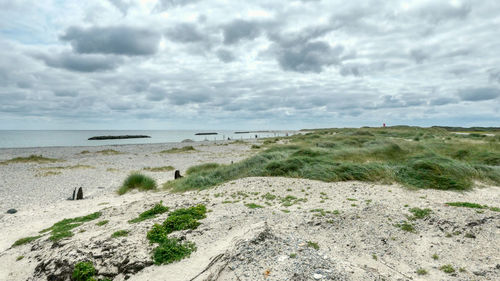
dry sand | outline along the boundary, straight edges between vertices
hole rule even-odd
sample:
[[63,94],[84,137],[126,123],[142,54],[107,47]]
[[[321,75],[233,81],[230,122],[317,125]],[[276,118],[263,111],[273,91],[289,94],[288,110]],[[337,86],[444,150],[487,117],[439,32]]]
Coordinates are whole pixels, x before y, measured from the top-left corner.
[[[356,182],[327,183],[300,179],[278,178],[247,178],[230,182],[209,190],[176,194],[165,192],[132,192],[119,197],[114,192],[129,172],[148,166],[153,167],[171,165],[184,172],[189,166],[207,162],[229,163],[245,158],[254,153],[247,144],[205,145],[196,142],[197,153],[159,154],[154,153],[172,146],[182,147],[182,144],[116,146],[112,148],[125,154],[103,155],[93,152],[109,147],[21,149],[2,150],[1,159],[37,154],[63,159],[62,163],[40,164],[13,164],[0,167],[3,177],[0,187],[2,212],[0,221],[0,280],[57,280],[58,274],[71,271],[74,262],[92,260],[101,276],[114,276],[114,280],[396,280],[500,280],[500,213],[485,209],[481,210],[453,207],[443,204],[452,201],[465,201],[500,207],[500,187],[494,186],[477,188],[465,193],[430,190],[413,191],[397,185],[384,185]],[[126,222],[161,200],[172,209],[204,203],[210,211],[197,230],[180,232],[173,235],[195,242],[198,250],[188,258],[176,263],[161,266],[151,265],[151,252],[154,247],[146,239],[146,233],[154,223],[162,223],[167,214],[135,224]],[[12,243],[22,237],[37,235],[39,231],[64,218],[85,215],[102,210],[102,217],[74,229],[74,236],[53,245],[45,236],[27,245],[11,248]],[[413,221],[416,233],[406,232],[394,225],[408,220],[411,207],[429,208],[433,211],[429,217]],[[92,169],[64,169],[60,175],[36,176],[42,167],[78,165],[92,165]],[[87,199],[80,201],[67,201],[73,186],[85,187]],[[162,183],[173,178],[173,172],[144,172]],[[112,233],[120,229],[130,230],[129,237],[111,238]],[[456,271],[451,274],[444,273],[439,267],[451,264]],[[19,210],[15,215],[5,214],[5,210],[13,207]],[[265,208],[250,209],[247,203],[257,203]],[[267,193],[278,196],[272,201],[261,197]],[[288,207],[280,198],[293,196]],[[102,227],[94,224],[102,219],[110,221]],[[426,276],[415,273],[418,268],[427,270]],[[308,241],[318,244],[319,250],[308,246]],[[84,149],[92,153],[79,154]],[[107,168],[118,169],[110,173]]]

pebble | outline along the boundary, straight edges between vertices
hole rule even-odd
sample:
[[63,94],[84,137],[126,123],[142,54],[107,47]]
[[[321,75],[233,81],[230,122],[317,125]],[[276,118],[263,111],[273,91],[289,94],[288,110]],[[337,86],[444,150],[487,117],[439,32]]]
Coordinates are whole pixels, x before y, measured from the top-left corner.
[[7,210],[8,215],[9,214],[12,214],[17,213],[17,210],[15,209],[11,209]]
[[316,273],[313,275],[313,277],[315,280],[319,280],[323,278],[323,275]]

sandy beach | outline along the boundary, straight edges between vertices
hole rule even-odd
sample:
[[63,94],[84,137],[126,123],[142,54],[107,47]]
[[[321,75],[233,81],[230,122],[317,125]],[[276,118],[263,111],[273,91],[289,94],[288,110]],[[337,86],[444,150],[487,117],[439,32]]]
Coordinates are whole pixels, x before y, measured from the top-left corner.
[[[129,173],[139,171],[152,177],[160,184],[173,179],[174,171],[158,172],[146,171],[146,167],[172,166],[184,173],[189,166],[212,162],[226,164],[239,161],[256,153],[249,143],[219,143],[198,142],[186,144],[181,143],[90,147],[73,147],[6,149],[0,150],[0,161],[33,154],[61,160],[53,163],[16,163],[0,166],[1,179],[0,188],[0,280],[63,280],[57,275],[73,269],[74,263],[92,259],[99,274],[113,280],[413,280],[499,280],[500,274],[500,213],[489,209],[480,210],[447,206],[445,202],[464,201],[499,207],[500,187],[483,185],[468,192],[429,190],[413,190],[397,185],[372,184],[354,181],[331,183],[301,179],[252,177],[235,180],[207,190],[172,193],[167,191],[147,192],[132,192],[119,196],[116,191]],[[210,211],[197,229],[178,232],[174,236],[195,242],[198,248],[190,257],[168,265],[154,266],[151,261],[152,246],[145,237],[152,224],[164,221],[166,214],[135,224],[126,222],[161,201],[172,209],[205,204]],[[98,211],[102,212],[100,220],[109,220],[105,226],[98,226],[94,220],[74,229],[74,236],[56,243],[49,241],[46,236],[25,245],[10,247],[19,238],[38,235],[39,231],[63,219],[86,215]],[[430,216],[414,221],[415,232],[402,231],[397,225],[411,216],[410,208],[430,208]],[[75,187],[84,187],[85,201],[66,201]],[[179,153],[158,153],[164,150],[192,144],[196,151]],[[129,231],[129,236],[111,239],[111,234],[122,229]],[[451,265],[455,271],[448,275],[440,267]],[[18,209],[16,214],[5,213],[10,208]],[[258,204],[259,208],[249,208],[250,203]],[[418,274],[419,269],[425,269],[426,275]]]

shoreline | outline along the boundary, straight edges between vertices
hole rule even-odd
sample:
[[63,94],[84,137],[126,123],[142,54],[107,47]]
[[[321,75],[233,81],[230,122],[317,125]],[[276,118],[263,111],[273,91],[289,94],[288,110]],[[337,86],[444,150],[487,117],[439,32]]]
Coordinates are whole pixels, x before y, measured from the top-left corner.
[[[38,155],[59,160],[53,163],[10,163],[6,165],[0,165],[0,173],[5,177],[0,183],[0,217],[10,208],[16,209],[25,206],[42,205],[54,203],[66,199],[71,196],[73,189],[82,186],[84,190],[84,197],[97,197],[112,193],[119,187],[128,174],[137,170],[154,178],[160,187],[166,181],[173,179],[175,171],[159,172],[151,172],[142,169],[150,167],[173,166],[184,174],[188,167],[207,162],[216,162],[222,164],[226,164],[244,159],[253,152],[248,145],[237,144],[227,141],[205,141],[184,143],[178,142],[151,144],[124,144],[93,146],[14,148],[1,148],[1,161],[33,155]],[[195,148],[195,152],[173,153],[159,153],[162,151],[191,145]],[[249,140],[249,144],[254,143]]]

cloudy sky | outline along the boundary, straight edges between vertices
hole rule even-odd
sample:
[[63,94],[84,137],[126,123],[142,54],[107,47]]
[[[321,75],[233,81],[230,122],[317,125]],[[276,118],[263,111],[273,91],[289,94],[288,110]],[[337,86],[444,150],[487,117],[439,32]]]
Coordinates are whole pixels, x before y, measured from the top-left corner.
[[262,129],[363,126],[378,126],[382,124],[489,126],[500,126],[500,0],[403,0],[399,1],[379,0],[338,1],[332,0],[98,0],[0,0],[0,129]]

